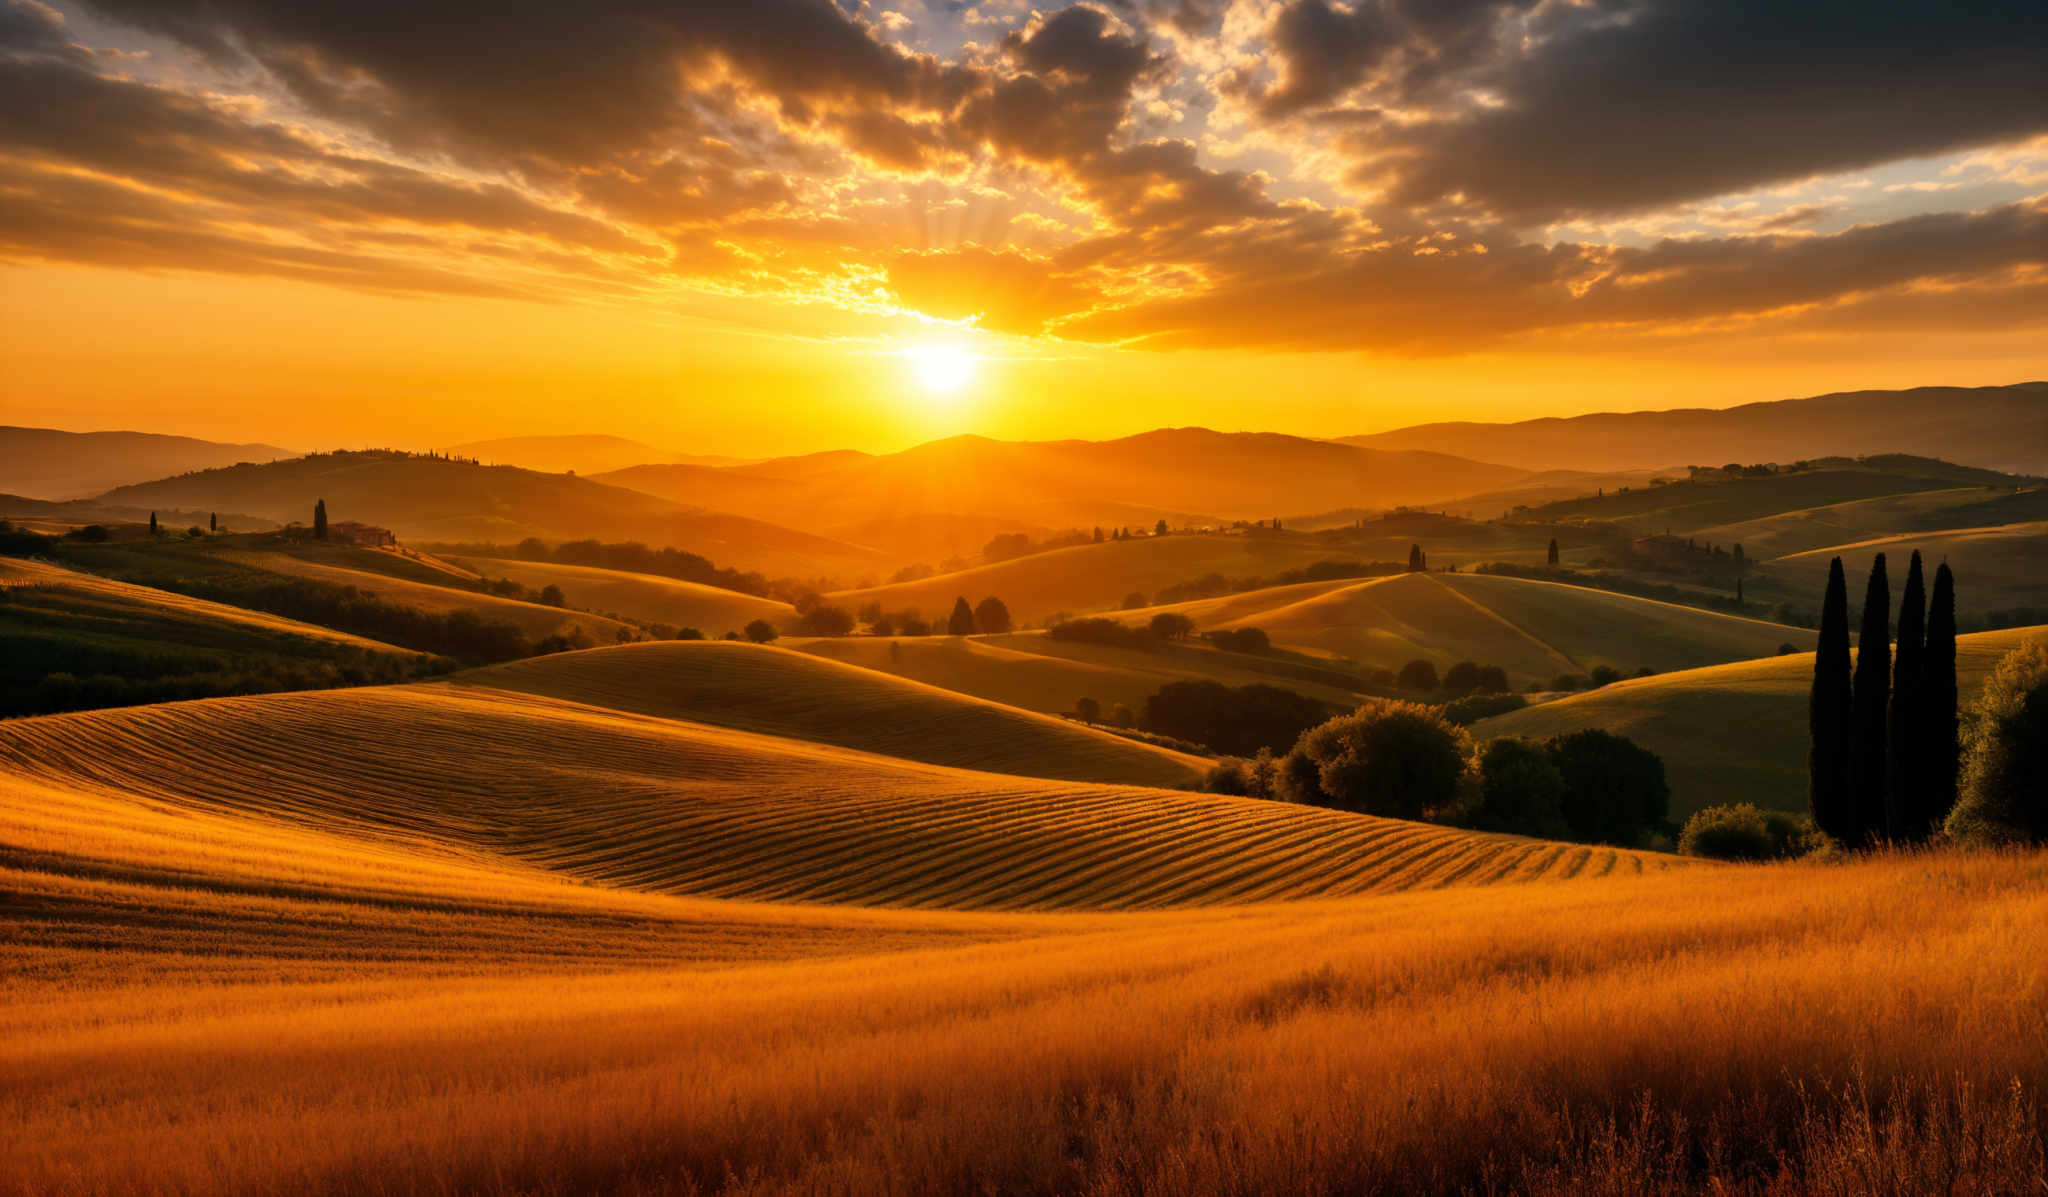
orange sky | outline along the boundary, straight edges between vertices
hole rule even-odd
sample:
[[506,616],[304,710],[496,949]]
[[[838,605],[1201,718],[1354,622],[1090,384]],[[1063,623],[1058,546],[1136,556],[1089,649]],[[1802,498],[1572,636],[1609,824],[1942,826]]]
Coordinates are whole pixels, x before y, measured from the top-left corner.
[[[0,330],[0,422],[82,429],[125,427],[308,448],[371,443],[423,446],[510,435],[605,431],[684,451],[757,456],[834,447],[886,450],[967,430],[1005,438],[1103,437],[1186,423],[1336,436],[1419,422],[1732,403],[1865,387],[2006,383],[2048,376],[2048,106],[1992,102],[2040,83],[2040,38],[1944,16],[1968,72],[1865,83],[1865,69],[1926,28],[1877,18],[1866,30],[1806,29],[1741,5],[1655,0],[1626,28],[1583,22],[1571,6],[1481,5],[1458,17],[1395,3],[1191,3],[1032,11],[1019,3],[863,5],[854,13],[810,0],[682,7],[651,27],[619,5],[510,4],[490,37],[455,48],[446,18],[322,4],[0,0]],[[922,383],[916,354],[935,345],[973,359],[957,391]],[[1780,79],[1735,51],[1766,40],[1798,69]],[[1729,50],[1724,70],[1677,70],[1703,38]],[[1608,98],[1604,107],[1544,85],[1560,71]],[[1825,137],[1792,119],[1802,105],[1827,116]],[[1898,95],[1920,95],[1912,122],[1896,119]],[[1774,112],[1745,100],[1768,86]],[[1602,115],[1628,99],[1631,123]]]

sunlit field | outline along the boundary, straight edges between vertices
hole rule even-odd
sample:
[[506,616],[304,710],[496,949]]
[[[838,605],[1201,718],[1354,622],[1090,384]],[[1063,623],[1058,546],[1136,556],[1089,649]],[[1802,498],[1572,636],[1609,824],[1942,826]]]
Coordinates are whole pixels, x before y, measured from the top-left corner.
[[[485,887],[376,917],[421,933],[307,958],[263,946],[199,949],[181,938],[233,900],[154,908],[111,923],[89,969],[30,926],[5,949],[15,994],[0,1022],[12,1191],[357,1192],[1177,1192],[1644,1191],[1718,1185],[1733,1191],[2038,1192],[2047,1078],[2048,859],[2038,855],[1908,855],[1841,865],[1738,867],[1285,905],[1227,906],[1156,914],[942,915],[696,904],[611,895],[601,903],[530,892],[516,913]],[[529,959],[485,942],[518,926],[545,938]],[[643,934],[594,934],[596,923],[632,912]],[[683,941],[650,931],[689,917],[702,933]]]

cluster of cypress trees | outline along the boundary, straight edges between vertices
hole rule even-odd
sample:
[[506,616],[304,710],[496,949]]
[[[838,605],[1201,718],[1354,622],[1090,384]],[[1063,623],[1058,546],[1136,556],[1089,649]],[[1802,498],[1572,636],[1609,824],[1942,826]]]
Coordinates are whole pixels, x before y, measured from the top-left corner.
[[1849,642],[1846,582],[1841,558],[1833,559],[1823,604],[1810,709],[1810,805],[1818,827],[1850,847],[1927,840],[1941,825],[1956,800],[1959,760],[1953,572],[1944,562],[1936,572],[1931,604],[1926,601],[1921,557],[1917,550],[1912,556],[1900,610],[1895,657],[1890,626],[1890,593],[1885,554],[1877,554],[1868,579],[1853,673]]

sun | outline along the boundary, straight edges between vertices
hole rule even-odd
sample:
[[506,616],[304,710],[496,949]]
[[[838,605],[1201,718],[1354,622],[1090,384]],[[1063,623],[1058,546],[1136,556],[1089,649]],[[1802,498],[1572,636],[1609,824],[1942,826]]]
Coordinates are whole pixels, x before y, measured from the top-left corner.
[[958,345],[934,344],[913,347],[902,351],[912,366],[918,384],[928,394],[939,397],[949,397],[957,394],[971,382],[979,360]]

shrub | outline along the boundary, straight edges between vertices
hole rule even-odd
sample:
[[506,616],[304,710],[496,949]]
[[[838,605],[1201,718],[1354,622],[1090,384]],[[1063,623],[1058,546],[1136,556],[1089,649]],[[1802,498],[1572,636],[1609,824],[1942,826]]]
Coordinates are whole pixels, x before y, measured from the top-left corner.
[[1605,665],[1593,667],[1589,676],[1593,687],[1603,687],[1622,679],[1622,674],[1615,668]]
[[803,635],[827,637],[843,636],[851,633],[855,625],[853,615],[842,607],[820,603],[812,606],[803,613],[798,625],[798,632]]
[[1397,676],[1397,684],[1404,689],[1418,691],[1435,691],[1439,685],[1438,675],[1433,664],[1426,660],[1418,659],[1411,661],[1402,667]]
[[746,625],[744,631],[746,638],[755,643],[765,644],[777,638],[779,634],[774,626],[764,619],[755,619]]
[[1148,629],[1156,639],[1169,641],[1182,639],[1193,632],[1194,626],[1193,620],[1182,614],[1171,612],[1163,612],[1156,615],[1149,621]]
[[1447,720],[1461,727],[1469,726],[1479,720],[1522,708],[1528,705],[1525,696],[1512,693],[1479,693],[1444,704],[1440,709]]
[[1471,746],[1467,735],[1432,708],[1412,703],[1390,701],[1371,704],[1312,729],[1302,736],[1294,752],[1316,763],[1321,803],[1343,809],[1402,818],[1422,818],[1449,808],[1455,802]]
[[1815,836],[1809,820],[1786,811],[1764,811],[1749,803],[1707,807],[1688,818],[1677,845],[1680,854],[1732,861],[1751,861],[1787,858],[1805,854]]
[[693,627],[682,627],[677,629],[672,639],[680,641],[700,641],[706,638],[700,630]]
[[1477,804],[1468,811],[1464,821],[1475,828],[1551,838],[1567,838],[1571,831],[1563,816],[1567,784],[1545,748],[1536,742],[1516,737],[1504,737],[1489,742],[1479,756],[1480,781]]
[[1202,788],[1208,792],[1228,795],[1272,799],[1278,796],[1279,783],[1278,774],[1281,762],[1270,750],[1262,749],[1253,758],[1227,757],[1207,772]]
[[2048,841],[2048,639],[2035,639],[2007,654],[1995,669],[1970,714],[1965,732],[1960,797],[1946,824],[1949,834],[1959,839],[1999,843]]
[[1148,628],[1130,628],[1114,620],[1102,616],[1057,622],[1048,628],[1047,635],[1056,640],[1102,644],[1118,647],[1145,650],[1153,648],[1156,642]]
[[1568,786],[1564,814],[1576,840],[1632,846],[1639,843],[1667,817],[1670,793],[1661,758],[1626,738],[1598,729],[1585,729],[1552,738],[1545,747]]

